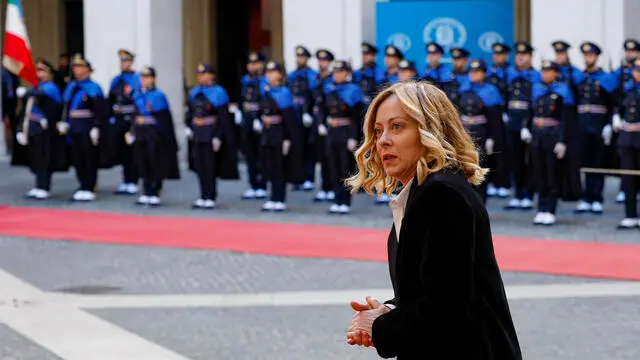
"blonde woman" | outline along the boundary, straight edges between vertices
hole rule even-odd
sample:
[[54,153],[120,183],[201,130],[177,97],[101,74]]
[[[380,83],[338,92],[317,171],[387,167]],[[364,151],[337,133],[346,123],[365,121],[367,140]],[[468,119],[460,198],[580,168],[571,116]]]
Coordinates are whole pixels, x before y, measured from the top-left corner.
[[351,302],[352,308],[357,311],[347,335],[347,342],[352,345],[374,346],[381,358],[428,359],[520,360],[522,356],[493,248],[489,219],[481,198],[473,187],[484,181],[487,170],[480,167],[478,153],[469,135],[465,130],[453,105],[442,90],[425,82],[407,82],[393,85],[379,94],[369,107],[364,124],[364,143],[355,153],[358,173],[346,181],[354,192],[361,188],[370,193],[392,192],[398,180],[404,188],[391,204],[394,221],[388,240],[389,265],[395,298],[383,304],[367,296],[366,303]]

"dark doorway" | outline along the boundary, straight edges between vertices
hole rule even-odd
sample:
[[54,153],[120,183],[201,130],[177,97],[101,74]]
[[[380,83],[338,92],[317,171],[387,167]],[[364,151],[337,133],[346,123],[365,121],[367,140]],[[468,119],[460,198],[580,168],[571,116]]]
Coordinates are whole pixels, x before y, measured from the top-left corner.
[[84,53],[84,26],[83,21],[84,17],[83,12],[83,0],[67,0],[64,2],[65,20],[65,34],[67,47],[65,51],[71,54],[80,53]]

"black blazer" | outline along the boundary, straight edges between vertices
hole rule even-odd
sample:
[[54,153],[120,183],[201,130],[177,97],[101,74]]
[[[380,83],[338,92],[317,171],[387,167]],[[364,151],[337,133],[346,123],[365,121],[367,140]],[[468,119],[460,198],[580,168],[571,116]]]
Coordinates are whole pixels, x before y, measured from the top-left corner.
[[373,322],[372,337],[378,354],[383,358],[414,359],[495,360],[522,360],[522,355],[506,297],[500,272],[495,258],[489,219],[481,199],[460,171],[443,170],[432,174],[420,185],[415,178],[412,184],[398,241],[393,227],[388,242],[390,272],[395,298],[389,301],[397,307]]

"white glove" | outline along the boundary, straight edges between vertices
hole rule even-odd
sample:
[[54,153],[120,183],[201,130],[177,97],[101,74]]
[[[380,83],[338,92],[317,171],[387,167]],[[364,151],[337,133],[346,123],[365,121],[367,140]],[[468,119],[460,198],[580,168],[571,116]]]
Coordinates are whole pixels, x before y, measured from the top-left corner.
[[28,139],[26,135],[22,132],[18,132],[16,135],[16,139],[19,144],[23,146],[26,146],[28,143]]
[[520,134],[521,140],[526,143],[530,143],[532,139],[532,135],[529,129],[527,128],[522,128]]
[[253,128],[254,132],[261,133],[263,129],[263,126],[260,120],[258,119],[254,119],[253,122]]
[[48,120],[45,118],[44,118],[40,120],[40,124],[43,129],[46,130],[48,127]]
[[68,123],[63,121],[61,121],[56,123],[56,127],[58,131],[61,135],[65,135],[69,130],[70,127]]
[[323,124],[319,124],[318,127],[318,134],[321,136],[326,136],[328,134],[328,130],[326,126]]
[[18,98],[22,98],[26,95],[27,91],[26,87],[20,86],[16,89],[16,95]]
[[220,150],[222,143],[222,141],[218,138],[213,138],[212,141],[213,148],[214,152],[218,152]]
[[358,144],[356,140],[354,139],[348,139],[347,142],[347,149],[350,151],[354,151],[357,147]]
[[487,155],[492,155],[494,151],[494,147],[495,143],[493,139],[489,138],[488,138],[485,143],[485,148]]
[[619,114],[614,114],[612,119],[613,129],[616,132],[622,129],[622,121]]
[[504,124],[505,122],[505,124],[509,122],[509,117],[507,113],[503,113],[502,116],[502,120]]
[[553,151],[556,155],[558,159],[563,159],[566,153],[566,146],[564,143],[560,142],[558,142],[555,146],[553,150]]
[[314,121],[312,116],[307,113],[304,113],[302,116],[302,121],[304,126],[308,128],[309,127],[313,124]]
[[239,126],[240,125],[242,124],[243,120],[242,112],[240,110],[236,110],[234,113],[234,120],[235,124]]
[[185,137],[188,139],[192,139],[193,137],[193,132],[190,127],[186,127],[184,130]]
[[291,141],[289,140],[285,140],[283,141],[282,150],[282,154],[285,156],[287,156],[290,150],[291,145]]
[[135,135],[130,132],[126,132],[125,135],[125,141],[127,145],[132,145],[135,141]]
[[99,138],[100,136],[100,132],[98,128],[95,127],[90,130],[90,137],[93,145],[96,146],[98,145]]
[[613,132],[612,126],[608,124],[603,128],[602,133],[602,137],[606,146],[609,146],[611,143]]

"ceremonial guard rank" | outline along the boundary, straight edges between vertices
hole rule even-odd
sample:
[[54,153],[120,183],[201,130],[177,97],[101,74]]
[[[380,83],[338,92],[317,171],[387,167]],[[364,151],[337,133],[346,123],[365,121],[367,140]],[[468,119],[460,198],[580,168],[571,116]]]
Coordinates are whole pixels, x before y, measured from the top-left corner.
[[531,56],[533,49],[529,43],[522,41],[515,43],[516,61],[515,66],[508,69],[507,76],[507,98],[506,137],[506,152],[511,155],[509,159],[509,170],[512,176],[515,188],[515,196],[509,202],[505,209],[520,209],[529,210],[533,207],[530,173],[528,164],[529,160],[527,156],[527,145],[531,140],[531,133],[527,126],[531,119],[531,90],[534,83],[540,82],[540,73],[531,67]]
[[[584,42],[580,48],[585,57],[586,69],[582,77],[576,84],[578,92],[577,107],[577,130],[580,146],[575,150],[581,158],[578,164],[574,165],[569,161],[569,166],[578,168],[572,172],[579,176],[579,166],[602,169],[605,165],[605,146],[610,145],[613,133],[611,123],[612,115],[614,110],[616,83],[614,78],[597,66],[597,61],[602,49],[590,42]],[[582,200],[577,204],[576,212],[592,212],[598,214],[602,213],[603,191],[605,178],[603,174],[586,173],[582,195]]]
[[384,87],[397,82],[398,80],[398,66],[400,61],[404,59],[403,53],[396,47],[392,45],[387,45],[385,49],[385,54],[384,61],[386,69],[384,76],[384,79],[382,87]]
[[[501,151],[502,145],[502,111],[503,101],[500,93],[497,87],[489,83],[485,82],[486,71],[487,71],[485,62],[481,60],[472,60],[469,65],[470,70],[469,75],[469,81],[461,85],[459,92],[461,119],[465,127],[469,132],[474,140],[480,154],[481,162],[480,166],[485,167],[486,158],[485,154],[490,155],[497,151]],[[485,181],[476,188],[485,202],[487,194],[487,186]]]
[[[633,64],[632,79],[625,84],[623,100],[619,109],[620,113],[613,121],[613,127],[619,134],[617,145],[622,169],[640,171],[640,59],[636,59]],[[627,229],[640,228],[640,221],[638,217],[638,212],[637,195],[640,190],[640,182],[637,176],[629,175],[623,175],[622,178],[625,195],[625,217],[617,227],[621,229]]]
[[556,58],[556,62],[559,67],[558,81],[566,83],[570,88],[575,95],[577,90],[576,84],[582,82],[584,76],[581,70],[571,64],[570,59],[568,55],[568,51],[571,47],[571,45],[564,41],[555,41],[551,44],[554,50]]
[[385,80],[385,70],[381,67],[377,66],[376,61],[376,56],[379,51],[376,47],[371,44],[364,42],[361,49],[363,67],[353,73],[353,82],[360,86],[361,91],[364,96],[363,100],[365,108],[366,109],[376,95],[378,88]]
[[185,132],[190,140],[193,168],[198,176],[201,193],[201,197],[194,202],[193,208],[214,209],[217,195],[217,178],[228,179],[238,179],[236,148],[233,130],[233,124],[229,111],[229,98],[225,89],[214,83],[214,70],[210,65],[200,64],[198,68],[198,85],[189,92],[189,111],[186,120],[186,127]]
[[266,176],[271,184],[271,197],[262,207],[263,211],[286,211],[285,201],[286,197],[286,183],[298,184],[303,177],[302,164],[302,138],[299,124],[296,117],[294,105],[293,94],[289,88],[283,85],[283,70],[281,64],[271,61],[266,64],[266,74],[268,85],[262,90],[261,105],[261,118],[254,120],[254,130],[262,133],[261,142],[261,149]]
[[262,199],[266,198],[266,181],[260,155],[260,134],[255,132],[253,126],[254,121],[260,118],[260,96],[262,90],[267,84],[263,74],[265,57],[261,54],[253,51],[248,54],[247,65],[247,69],[248,73],[243,76],[241,80],[242,88],[242,112],[235,112],[242,115],[243,140],[242,148],[247,166],[250,189],[241,194],[243,199]]
[[333,201],[335,197],[334,185],[330,176],[330,166],[326,152],[326,139],[327,131],[326,127],[320,127],[319,124],[323,121],[324,113],[324,91],[325,87],[331,84],[333,79],[332,73],[330,70],[330,66],[334,59],[334,55],[326,49],[322,49],[315,52],[319,62],[319,70],[317,82],[321,85],[314,90],[314,103],[313,114],[315,122],[313,131],[311,141],[315,146],[317,159],[321,166],[321,174],[322,180],[321,187],[314,197],[314,201],[319,202],[328,200]]
[[398,66],[399,72],[399,76],[398,81],[406,81],[417,80],[417,76],[416,65],[414,61],[410,61],[403,59]]
[[363,98],[361,90],[357,85],[347,82],[351,69],[349,64],[344,61],[336,61],[334,68],[333,83],[326,86],[324,91],[325,95],[324,111],[326,118],[319,126],[328,128],[326,154],[330,167],[330,178],[335,190],[335,202],[331,206],[328,212],[346,214],[350,212],[351,200],[351,193],[343,181],[353,171],[355,166],[353,152],[357,146],[362,121],[363,107]]
[[173,120],[168,102],[164,93],[156,87],[155,81],[156,77],[156,72],[154,68],[147,66],[141,72],[141,81],[142,89],[134,93],[133,100],[136,107],[135,118],[130,131],[125,134],[126,143],[134,145],[134,157],[138,172],[143,182],[143,192],[135,202],[139,205],[160,206],[160,192],[163,180],[168,179],[180,179],[177,157],[178,147],[174,129]]
[[26,197],[42,200],[49,197],[52,173],[59,171],[67,171],[67,148],[65,136],[59,134],[56,125],[60,120],[62,109],[62,100],[60,92],[56,84],[52,82],[54,71],[54,67],[44,59],[40,59],[35,62],[39,82],[37,87],[29,90],[24,97],[26,104],[21,117],[22,121],[18,125],[16,137],[18,145],[14,147],[12,165],[27,165],[35,176],[35,187],[26,193]]
[[427,58],[427,65],[423,74],[422,75],[422,79],[427,81],[437,86],[442,89],[444,89],[443,84],[453,81],[453,74],[450,69],[441,63],[441,59],[444,52],[443,47],[436,43],[432,42],[426,44]]
[[451,50],[451,55],[453,59],[453,63],[454,67],[453,72],[453,77],[452,81],[443,84],[443,89],[450,100],[456,107],[460,105],[458,96],[460,87],[468,81],[467,63],[470,53],[466,50],[462,48],[455,48]]
[[118,163],[122,165],[122,182],[116,190],[116,194],[133,194],[137,193],[137,187],[138,177],[135,171],[135,165],[133,162],[133,148],[125,143],[125,133],[130,130],[135,113],[136,108],[133,102],[133,93],[141,88],[139,75],[132,70],[133,62],[135,58],[134,54],[127,50],[121,49],[118,53],[120,61],[121,73],[113,78],[110,85],[109,95],[108,99],[111,107],[111,116],[110,120],[114,134],[115,143],[113,145],[116,149]]
[[95,191],[97,183],[97,176],[101,163],[103,152],[110,151],[106,147],[112,143],[100,141],[100,136],[107,124],[108,110],[103,93],[99,85],[90,79],[92,68],[88,61],[78,54],[72,60],[72,69],[75,80],[69,83],[63,95],[64,108],[63,119],[57,126],[60,133],[69,135],[69,141],[71,156],[71,162],[75,170],[80,187],[73,195],[73,201],[95,201]]
[[530,124],[532,136],[531,147],[535,178],[537,182],[538,202],[538,211],[534,218],[533,223],[537,225],[553,225],[556,221],[555,215],[564,172],[560,162],[566,155],[567,148],[565,140],[567,122],[572,121],[574,100],[569,86],[564,82],[557,81],[559,66],[553,61],[544,61],[541,68],[543,72],[541,81],[534,84],[532,91],[532,108],[533,118]]
[[318,75],[315,71],[308,67],[308,60],[311,56],[310,52],[303,46],[296,46],[297,69],[289,74],[288,83],[293,94],[294,98],[294,102],[298,123],[302,124],[302,131],[304,170],[305,175],[303,184],[293,184],[296,185],[301,185],[294,188],[309,191],[313,190],[313,185],[315,178],[316,149],[311,142],[311,128],[314,123],[313,117],[311,116],[313,108],[313,95],[314,91],[318,86],[317,79]]
[[[507,152],[503,152],[495,153],[487,157],[487,162],[491,171],[488,176],[488,181],[487,196],[497,196],[501,198],[507,198],[509,195],[510,181],[507,166],[509,160]],[[506,104],[508,91],[507,80],[507,72],[510,65],[508,60],[511,49],[509,46],[503,43],[495,43],[492,45],[493,57],[493,64],[488,71],[487,77],[487,81],[498,88],[503,99],[503,103]],[[504,112],[502,118],[505,123],[508,119],[506,112],[506,108],[503,107]],[[503,137],[506,137],[504,126],[502,126]]]

